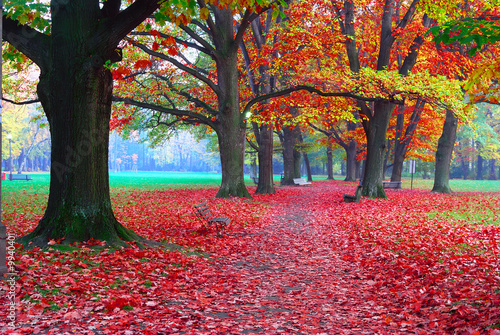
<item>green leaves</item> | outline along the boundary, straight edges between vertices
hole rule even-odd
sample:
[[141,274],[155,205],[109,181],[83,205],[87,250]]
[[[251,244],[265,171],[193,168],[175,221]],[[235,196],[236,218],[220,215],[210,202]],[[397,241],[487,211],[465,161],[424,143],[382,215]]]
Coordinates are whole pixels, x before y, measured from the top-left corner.
[[447,44],[457,43],[470,46],[469,55],[473,56],[487,44],[493,44],[500,41],[500,25],[498,20],[482,20],[470,18],[466,18],[458,21],[451,21],[440,26],[432,27],[429,32],[434,36],[434,40],[439,43],[441,42]]

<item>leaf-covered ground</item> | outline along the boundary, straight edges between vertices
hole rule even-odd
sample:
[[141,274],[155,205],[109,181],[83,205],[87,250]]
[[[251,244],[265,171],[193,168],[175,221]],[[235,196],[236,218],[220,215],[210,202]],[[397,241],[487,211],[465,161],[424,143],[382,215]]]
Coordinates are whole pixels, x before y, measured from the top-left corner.
[[[441,195],[422,191],[388,190],[390,201],[364,200],[360,204],[342,202],[342,193],[353,193],[354,185],[337,182],[316,182],[310,187],[280,187],[277,195],[255,196],[253,200],[214,200],[216,189],[121,191],[114,195],[115,212],[123,223],[147,238],[183,245],[183,250],[133,249],[95,251],[89,247],[97,241],[64,251],[16,250],[18,276],[16,280],[16,328],[7,328],[5,307],[0,312],[0,332],[23,334],[403,334],[500,334],[500,226],[500,193],[468,193]],[[207,198],[214,212],[232,217],[232,223],[224,237],[218,238],[202,229],[190,208]],[[25,211],[8,211],[4,220],[9,226],[8,231],[19,236],[33,228],[43,211],[42,206],[34,213],[26,207]],[[6,307],[6,296],[2,295],[0,303]],[[2,290],[9,288],[2,281]]]

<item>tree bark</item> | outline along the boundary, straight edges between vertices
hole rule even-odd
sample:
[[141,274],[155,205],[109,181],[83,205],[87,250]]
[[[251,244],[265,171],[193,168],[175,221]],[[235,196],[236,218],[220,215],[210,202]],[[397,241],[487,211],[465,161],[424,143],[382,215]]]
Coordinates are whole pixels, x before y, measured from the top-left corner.
[[216,196],[220,198],[225,198],[230,196],[251,198],[244,182],[244,153],[246,137],[246,122],[243,115],[240,113],[238,83],[237,53],[238,55],[239,42],[235,41],[232,10],[226,9],[214,9],[216,28],[214,35],[214,42],[216,51],[217,78],[220,91],[218,95],[218,110],[220,114],[220,127],[217,133],[219,142],[222,173],[222,179],[221,186]]
[[451,160],[455,141],[458,122],[452,111],[448,110],[446,112],[446,117],[441,137],[438,141],[438,147],[436,153],[435,176],[432,192],[443,193],[452,193],[451,189],[449,185],[449,176]]
[[362,195],[371,198],[387,198],[383,186],[383,168],[387,144],[386,134],[390,119],[394,106],[391,102],[374,102],[374,112],[369,122],[370,126],[366,126],[367,121],[363,121],[364,126],[367,137],[367,157],[365,163],[363,181],[363,191]]
[[259,148],[258,152],[259,168],[259,176],[257,188],[255,192],[257,194],[270,194],[276,192],[274,187],[273,178],[273,132],[269,126],[264,124],[265,125],[260,126],[258,140]]
[[[48,121],[51,133],[51,166],[50,191],[47,207],[43,217],[34,231],[19,239],[20,244],[45,247],[50,239],[61,239],[63,243],[93,239],[105,241],[110,244],[128,245],[122,241],[145,240],[119,223],[113,215],[109,193],[108,160],[109,125],[113,82],[110,71],[104,65],[106,60],[117,61],[116,46],[125,35],[159,7],[156,1],[139,0],[122,12],[115,11],[106,16],[99,7],[99,1],[75,0],[69,2],[51,1],[51,35],[44,35],[3,16],[4,26],[3,36],[20,51],[30,58],[40,67],[41,71],[37,92]],[[104,4],[103,10],[110,7]]]

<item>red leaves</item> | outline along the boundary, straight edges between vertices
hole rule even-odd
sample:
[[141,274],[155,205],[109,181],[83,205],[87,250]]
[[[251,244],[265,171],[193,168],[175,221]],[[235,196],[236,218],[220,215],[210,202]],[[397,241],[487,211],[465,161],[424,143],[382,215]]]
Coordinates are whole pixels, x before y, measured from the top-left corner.
[[[213,334],[250,332],[254,330],[268,334],[281,333],[328,333],[427,334],[431,333],[496,334],[500,318],[499,227],[461,219],[457,215],[468,208],[480,208],[494,218],[499,216],[498,195],[463,194],[450,196],[418,191],[387,191],[391,201],[365,200],[358,204],[343,204],[341,195],[353,190],[337,182],[316,183],[311,188],[280,187],[277,194],[255,196],[254,200],[230,199],[214,199],[217,189],[128,190],[113,194],[115,215],[128,227],[149,239],[182,245],[187,249],[181,252],[154,248],[93,251],[90,247],[101,243],[93,240],[69,251],[16,250],[20,275],[16,280],[18,334],[52,331],[62,334],[67,326],[76,332],[91,329],[101,333],[180,333]],[[215,238],[213,232],[203,231],[190,207],[207,199],[214,213],[231,217],[232,222],[223,238]],[[9,231],[21,236],[41,217],[41,207],[36,214],[27,215],[18,210],[5,213]],[[5,310],[0,310],[0,330],[3,326]]]
[[168,54],[172,56],[176,56],[178,53],[178,49],[174,46],[170,47],[167,50]]
[[136,70],[145,69],[152,65],[152,64],[151,60],[139,60],[135,62],[134,67]]

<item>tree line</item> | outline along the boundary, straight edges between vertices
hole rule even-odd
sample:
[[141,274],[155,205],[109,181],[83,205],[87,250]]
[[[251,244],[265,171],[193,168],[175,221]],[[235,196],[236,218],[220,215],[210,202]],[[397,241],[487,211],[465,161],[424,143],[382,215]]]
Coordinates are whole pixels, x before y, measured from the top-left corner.
[[[40,68],[40,76],[36,91],[49,125],[51,140],[51,190],[45,215],[35,230],[20,241],[44,245],[48,238],[65,238],[66,243],[93,238],[119,244],[129,240],[145,241],[135,233],[125,228],[114,218],[109,197],[108,167],[109,127],[141,126],[150,129],[152,138],[160,138],[174,126],[197,126],[199,132],[216,133],[223,177],[217,197],[251,197],[243,181],[245,144],[258,151],[259,167],[258,193],[273,193],[272,172],[273,137],[278,135],[283,151],[285,183],[296,176],[300,158],[297,149],[309,127],[324,132],[330,142],[343,146],[346,153],[348,175],[351,179],[363,159],[363,196],[386,198],[382,183],[389,144],[395,148],[391,179],[400,178],[400,168],[407,154],[426,155],[425,147],[412,147],[419,139],[422,144],[437,142],[434,192],[449,192],[449,171],[458,123],[473,120],[474,108],[466,102],[461,84],[479,67],[486,65],[484,59],[468,51],[476,41],[436,43],[427,32],[443,22],[474,16],[480,11],[485,18],[495,14],[496,8],[487,1],[452,3],[444,9],[423,1],[374,0],[370,1],[235,1],[225,5],[216,1],[168,1],[138,0],[125,7],[120,0],[51,1],[50,6],[35,1],[31,6],[15,3],[9,4],[3,14],[3,37],[10,45],[4,57],[19,62],[29,59]],[[498,49],[482,42],[480,52],[493,56]],[[488,92],[483,96],[493,102]],[[477,81],[470,85],[478,89]]]

